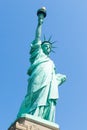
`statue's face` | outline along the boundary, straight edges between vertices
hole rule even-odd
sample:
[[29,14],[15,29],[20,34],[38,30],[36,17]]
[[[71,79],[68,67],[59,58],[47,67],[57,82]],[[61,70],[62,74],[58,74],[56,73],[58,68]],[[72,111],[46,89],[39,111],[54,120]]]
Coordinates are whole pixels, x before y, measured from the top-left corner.
[[46,43],[42,44],[42,48],[43,52],[47,55],[49,55],[49,54],[51,51],[51,46],[48,42],[44,42]]

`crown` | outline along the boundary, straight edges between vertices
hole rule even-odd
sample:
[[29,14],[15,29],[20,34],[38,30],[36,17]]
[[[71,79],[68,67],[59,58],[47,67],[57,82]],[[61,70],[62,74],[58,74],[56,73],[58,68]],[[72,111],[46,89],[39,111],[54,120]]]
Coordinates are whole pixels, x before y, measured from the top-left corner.
[[49,44],[52,52],[54,52],[54,50],[52,50],[52,48],[57,48],[52,45],[57,41],[55,41],[51,42],[52,37],[51,35],[47,41],[45,35],[44,36],[44,40],[41,45],[46,44],[44,43],[48,43]]

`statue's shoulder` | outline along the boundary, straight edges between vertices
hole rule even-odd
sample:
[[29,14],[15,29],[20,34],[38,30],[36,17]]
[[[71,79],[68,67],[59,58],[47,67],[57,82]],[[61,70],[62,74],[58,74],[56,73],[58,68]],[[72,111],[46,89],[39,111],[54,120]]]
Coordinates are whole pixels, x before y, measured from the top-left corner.
[[42,44],[41,40],[33,40],[31,43],[31,47],[40,46],[41,46],[41,42]]
[[41,50],[41,41],[39,40],[40,41],[33,40],[35,41],[32,41],[31,45],[30,54],[32,54],[32,53],[37,51],[40,50]]

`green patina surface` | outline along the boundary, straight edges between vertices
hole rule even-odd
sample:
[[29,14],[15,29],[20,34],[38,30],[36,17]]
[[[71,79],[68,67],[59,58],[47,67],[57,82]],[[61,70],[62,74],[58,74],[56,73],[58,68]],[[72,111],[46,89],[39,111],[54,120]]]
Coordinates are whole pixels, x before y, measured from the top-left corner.
[[21,117],[24,114],[30,114],[35,116],[36,117],[40,117],[43,119],[53,122],[55,121],[55,112],[56,102],[59,97],[58,90],[58,86],[62,84],[66,79],[66,76],[62,74],[56,73],[56,69],[54,64],[52,60],[50,59],[49,54],[51,51],[51,46],[49,41],[45,41],[43,45],[40,39],[41,37],[41,30],[44,18],[44,17],[43,13],[42,13],[38,15],[38,23],[36,31],[35,39],[31,44],[30,57],[30,61],[31,65],[28,71],[29,78],[28,80],[28,84],[27,93],[21,105],[20,109],[18,113],[17,118]]

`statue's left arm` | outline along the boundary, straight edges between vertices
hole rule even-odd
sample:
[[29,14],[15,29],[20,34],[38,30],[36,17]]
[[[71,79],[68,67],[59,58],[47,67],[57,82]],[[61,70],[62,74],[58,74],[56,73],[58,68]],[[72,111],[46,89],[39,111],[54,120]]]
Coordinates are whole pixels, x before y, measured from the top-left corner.
[[56,74],[56,78],[58,83],[58,87],[59,86],[66,81],[66,75],[61,74],[57,73],[59,74]]

